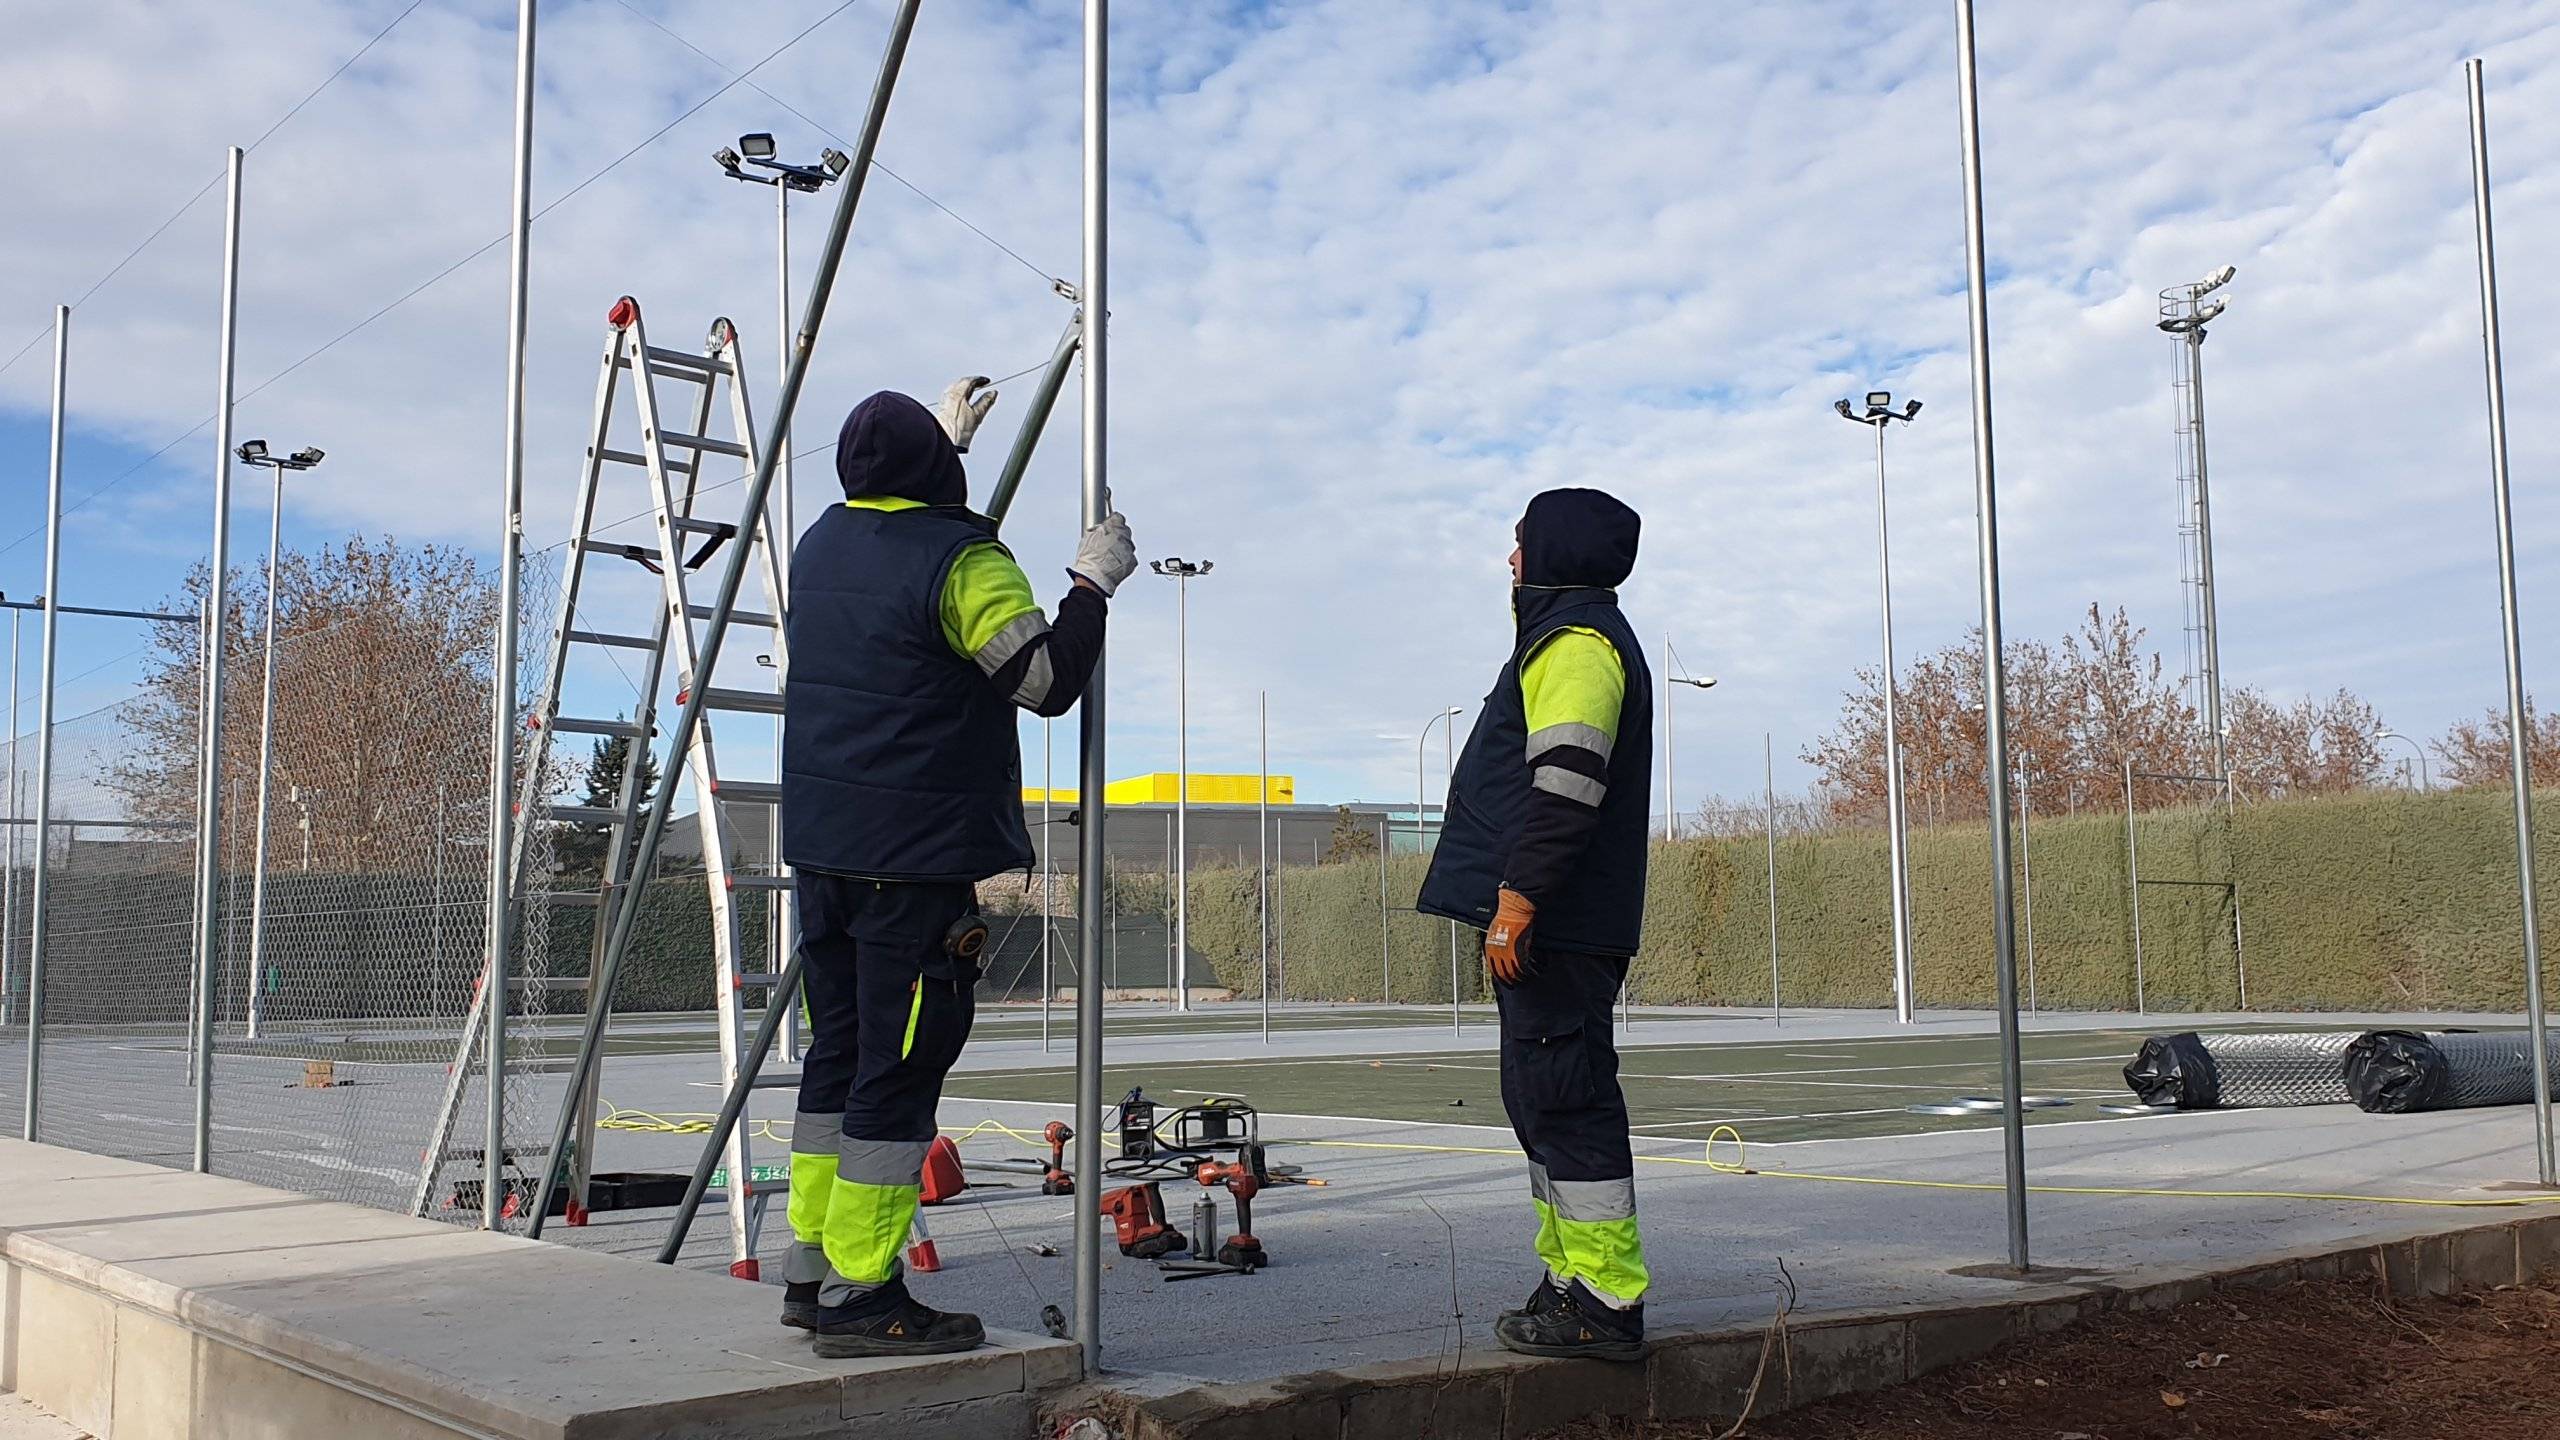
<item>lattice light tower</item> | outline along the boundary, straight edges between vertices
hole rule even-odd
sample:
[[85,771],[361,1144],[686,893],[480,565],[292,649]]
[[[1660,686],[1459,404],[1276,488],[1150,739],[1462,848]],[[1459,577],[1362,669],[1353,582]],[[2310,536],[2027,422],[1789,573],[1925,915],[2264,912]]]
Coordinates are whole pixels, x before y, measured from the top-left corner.
[[2235,267],[2227,265],[2200,280],[2160,291],[2159,328],[2175,340],[2178,351],[2172,383],[2176,414],[2182,586],[2185,599],[2188,672],[2198,696],[2208,736],[2215,776],[2228,774],[2219,655],[2201,350],[2210,323],[2225,311],[2227,300],[2205,298],[2234,279]]

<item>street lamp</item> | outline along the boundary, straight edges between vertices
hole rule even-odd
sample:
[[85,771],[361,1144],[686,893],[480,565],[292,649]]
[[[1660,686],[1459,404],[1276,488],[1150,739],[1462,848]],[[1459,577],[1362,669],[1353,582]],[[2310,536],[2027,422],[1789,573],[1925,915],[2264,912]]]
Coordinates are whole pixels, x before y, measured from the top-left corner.
[[2410,745],[2417,762],[2420,790],[2431,790],[2431,781],[2428,774],[2426,755],[2422,746],[2414,739],[2394,730],[2385,729],[2378,732],[2377,738],[2385,740],[2397,740]]
[[[823,149],[816,165],[779,162],[775,137],[767,131],[740,136],[735,150],[723,147],[712,158],[733,180],[770,186],[775,191],[777,230],[777,379],[789,371],[794,330],[791,303],[789,233],[789,198],[795,192],[813,194],[845,173],[850,159],[832,148]],[[790,439],[787,426],[776,438],[775,483],[780,497],[777,533],[767,537],[779,559],[787,604],[787,581],[796,528]],[[778,971],[796,945],[796,910],[789,889],[769,891],[769,968]],[[782,874],[779,807],[768,815],[771,864]],[[782,1043],[787,1060],[798,1059],[797,1009],[786,1016]],[[775,746],[782,744],[782,718],[775,717]]]
[[1175,854],[1176,911],[1174,979],[1178,1010],[1190,1010],[1190,989],[1187,982],[1187,809],[1188,787],[1187,737],[1187,581],[1210,573],[1215,568],[1212,561],[1188,562],[1177,556],[1150,563],[1153,572],[1177,581],[1177,721],[1178,769]]
[[234,451],[243,464],[272,471],[271,520],[266,575],[263,694],[259,740],[253,864],[253,886],[246,1027],[246,1039],[260,1038],[264,973],[263,945],[266,891],[266,845],[268,833],[275,698],[277,621],[277,588],[284,475],[311,469],[325,458],[322,450],[309,446],[284,456],[271,455],[264,440],[249,440]]
[[2180,342],[2185,370],[2183,426],[2190,444],[2182,460],[2192,469],[2195,612],[2200,652],[2197,658],[2206,727],[2211,744],[2215,775],[2228,776],[2228,752],[2222,714],[2222,698],[2201,353],[2208,325],[2224,312],[2228,301],[2203,299],[2233,280],[2237,268],[2227,265],[2194,283],[2170,287],[2160,292],[2158,328]]
[[1899,1022],[1912,1024],[1915,999],[1906,847],[1903,773],[1898,736],[1898,680],[1894,657],[1890,581],[1889,538],[1884,436],[1890,422],[1913,422],[1923,403],[1913,398],[1896,412],[1890,391],[1873,391],[1866,393],[1863,410],[1854,410],[1846,397],[1835,402],[1835,410],[1842,418],[1871,427],[1875,436],[1880,605],[1883,655],[1883,692],[1886,783],[1888,807],[1891,918],[1896,1009]]
[[1665,815],[1665,842],[1677,840],[1676,821],[1677,810],[1674,778],[1673,687],[1684,684],[1701,690],[1710,689],[1718,682],[1712,677],[1691,677],[1680,673],[1681,667],[1667,635],[1664,642],[1665,674],[1664,737],[1663,752]]
[[[1463,707],[1451,707],[1427,720],[1417,737],[1417,830],[1418,852],[1428,855],[1427,797],[1424,758],[1430,728],[1445,721],[1451,722],[1444,736],[1444,797],[1443,830],[1447,819],[1446,787],[1454,777],[1454,719],[1463,713]],[[1457,924],[1450,920],[1449,929],[1451,964],[1453,1033],[1463,1033],[1459,990],[1460,965]]]

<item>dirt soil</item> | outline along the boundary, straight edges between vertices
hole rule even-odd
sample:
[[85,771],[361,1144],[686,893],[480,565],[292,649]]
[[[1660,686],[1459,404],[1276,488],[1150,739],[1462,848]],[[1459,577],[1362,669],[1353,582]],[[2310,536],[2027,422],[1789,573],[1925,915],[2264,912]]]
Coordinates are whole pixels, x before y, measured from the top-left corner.
[[[2172,1311],[2110,1315],[1885,1392],[1831,1401],[1748,1424],[1739,1434],[1752,1440],[2256,1440],[2546,1440],[2560,1435],[2560,1287],[2553,1281],[2443,1299],[2389,1299],[2375,1280],[2358,1280],[2219,1294]],[[1630,1424],[1574,1426],[1540,1440],[1709,1440],[1727,1433],[1725,1424]]]

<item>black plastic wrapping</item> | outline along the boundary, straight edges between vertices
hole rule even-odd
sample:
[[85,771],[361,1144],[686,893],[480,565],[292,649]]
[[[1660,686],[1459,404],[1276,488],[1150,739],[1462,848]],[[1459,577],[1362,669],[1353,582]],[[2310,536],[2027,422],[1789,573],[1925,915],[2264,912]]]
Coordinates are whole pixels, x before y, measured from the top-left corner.
[[2221,1086],[2214,1060],[2194,1031],[2146,1037],[2135,1059],[2122,1070],[2126,1082],[2140,1102],[2151,1105],[2173,1105],[2183,1109],[2217,1108]]
[[2350,1047],[2346,1072],[2350,1091],[2358,1106],[2369,1113],[2404,1113],[2529,1103],[2534,1098],[2530,1034],[2523,1031],[2422,1033],[2394,1030],[2370,1032]]

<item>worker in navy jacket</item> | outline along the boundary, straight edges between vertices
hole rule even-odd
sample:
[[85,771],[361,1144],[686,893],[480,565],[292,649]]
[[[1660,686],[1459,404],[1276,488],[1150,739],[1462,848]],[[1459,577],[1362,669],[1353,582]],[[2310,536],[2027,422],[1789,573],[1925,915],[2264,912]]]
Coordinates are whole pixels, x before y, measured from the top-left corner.
[[1628,1120],[1611,1033],[1611,1011],[1641,937],[1647,855],[1652,713],[1650,672],[1614,589],[1634,568],[1640,517],[1597,489],[1558,489],[1535,496],[1516,528],[1512,567],[1516,642],[1455,766],[1442,832],[1419,902],[1420,910],[1479,929],[1501,1019],[1501,1097],[1526,1156],[1542,1274],[1528,1303],[1496,1322],[1499,1343],[1521,1353],[1631,1359],[1642,1355],[1643,1301],[1650,1282],[1636,1219]]
[[1057,716],[1079,699],[1103,646],[1107,600],[1137,563],[1127,524],[1116,512],[1083,535],[1054,620],[1040,610],[1028,578],[996,538],[993,521],[968,509],[962,453],[995,397],[982,377],[954,383],[937,412],[902,394],[878,393],[856,405],[841,427],[835,462],[845,496],[799,538],[791,568],[782,776],[783,858],[793,869],[811,1032],[793,1130],[784,1323],[814,1330],[817,1353],[830,1357],[947,1353],[983,1343],[978,1317],[932,1310],[908,1294],[902,1266],[942,1087],[972,1028],[978,972],[974,949],[956,941],[977,922],[976,882],[1034,863],[1022,815],[1016,712]]

